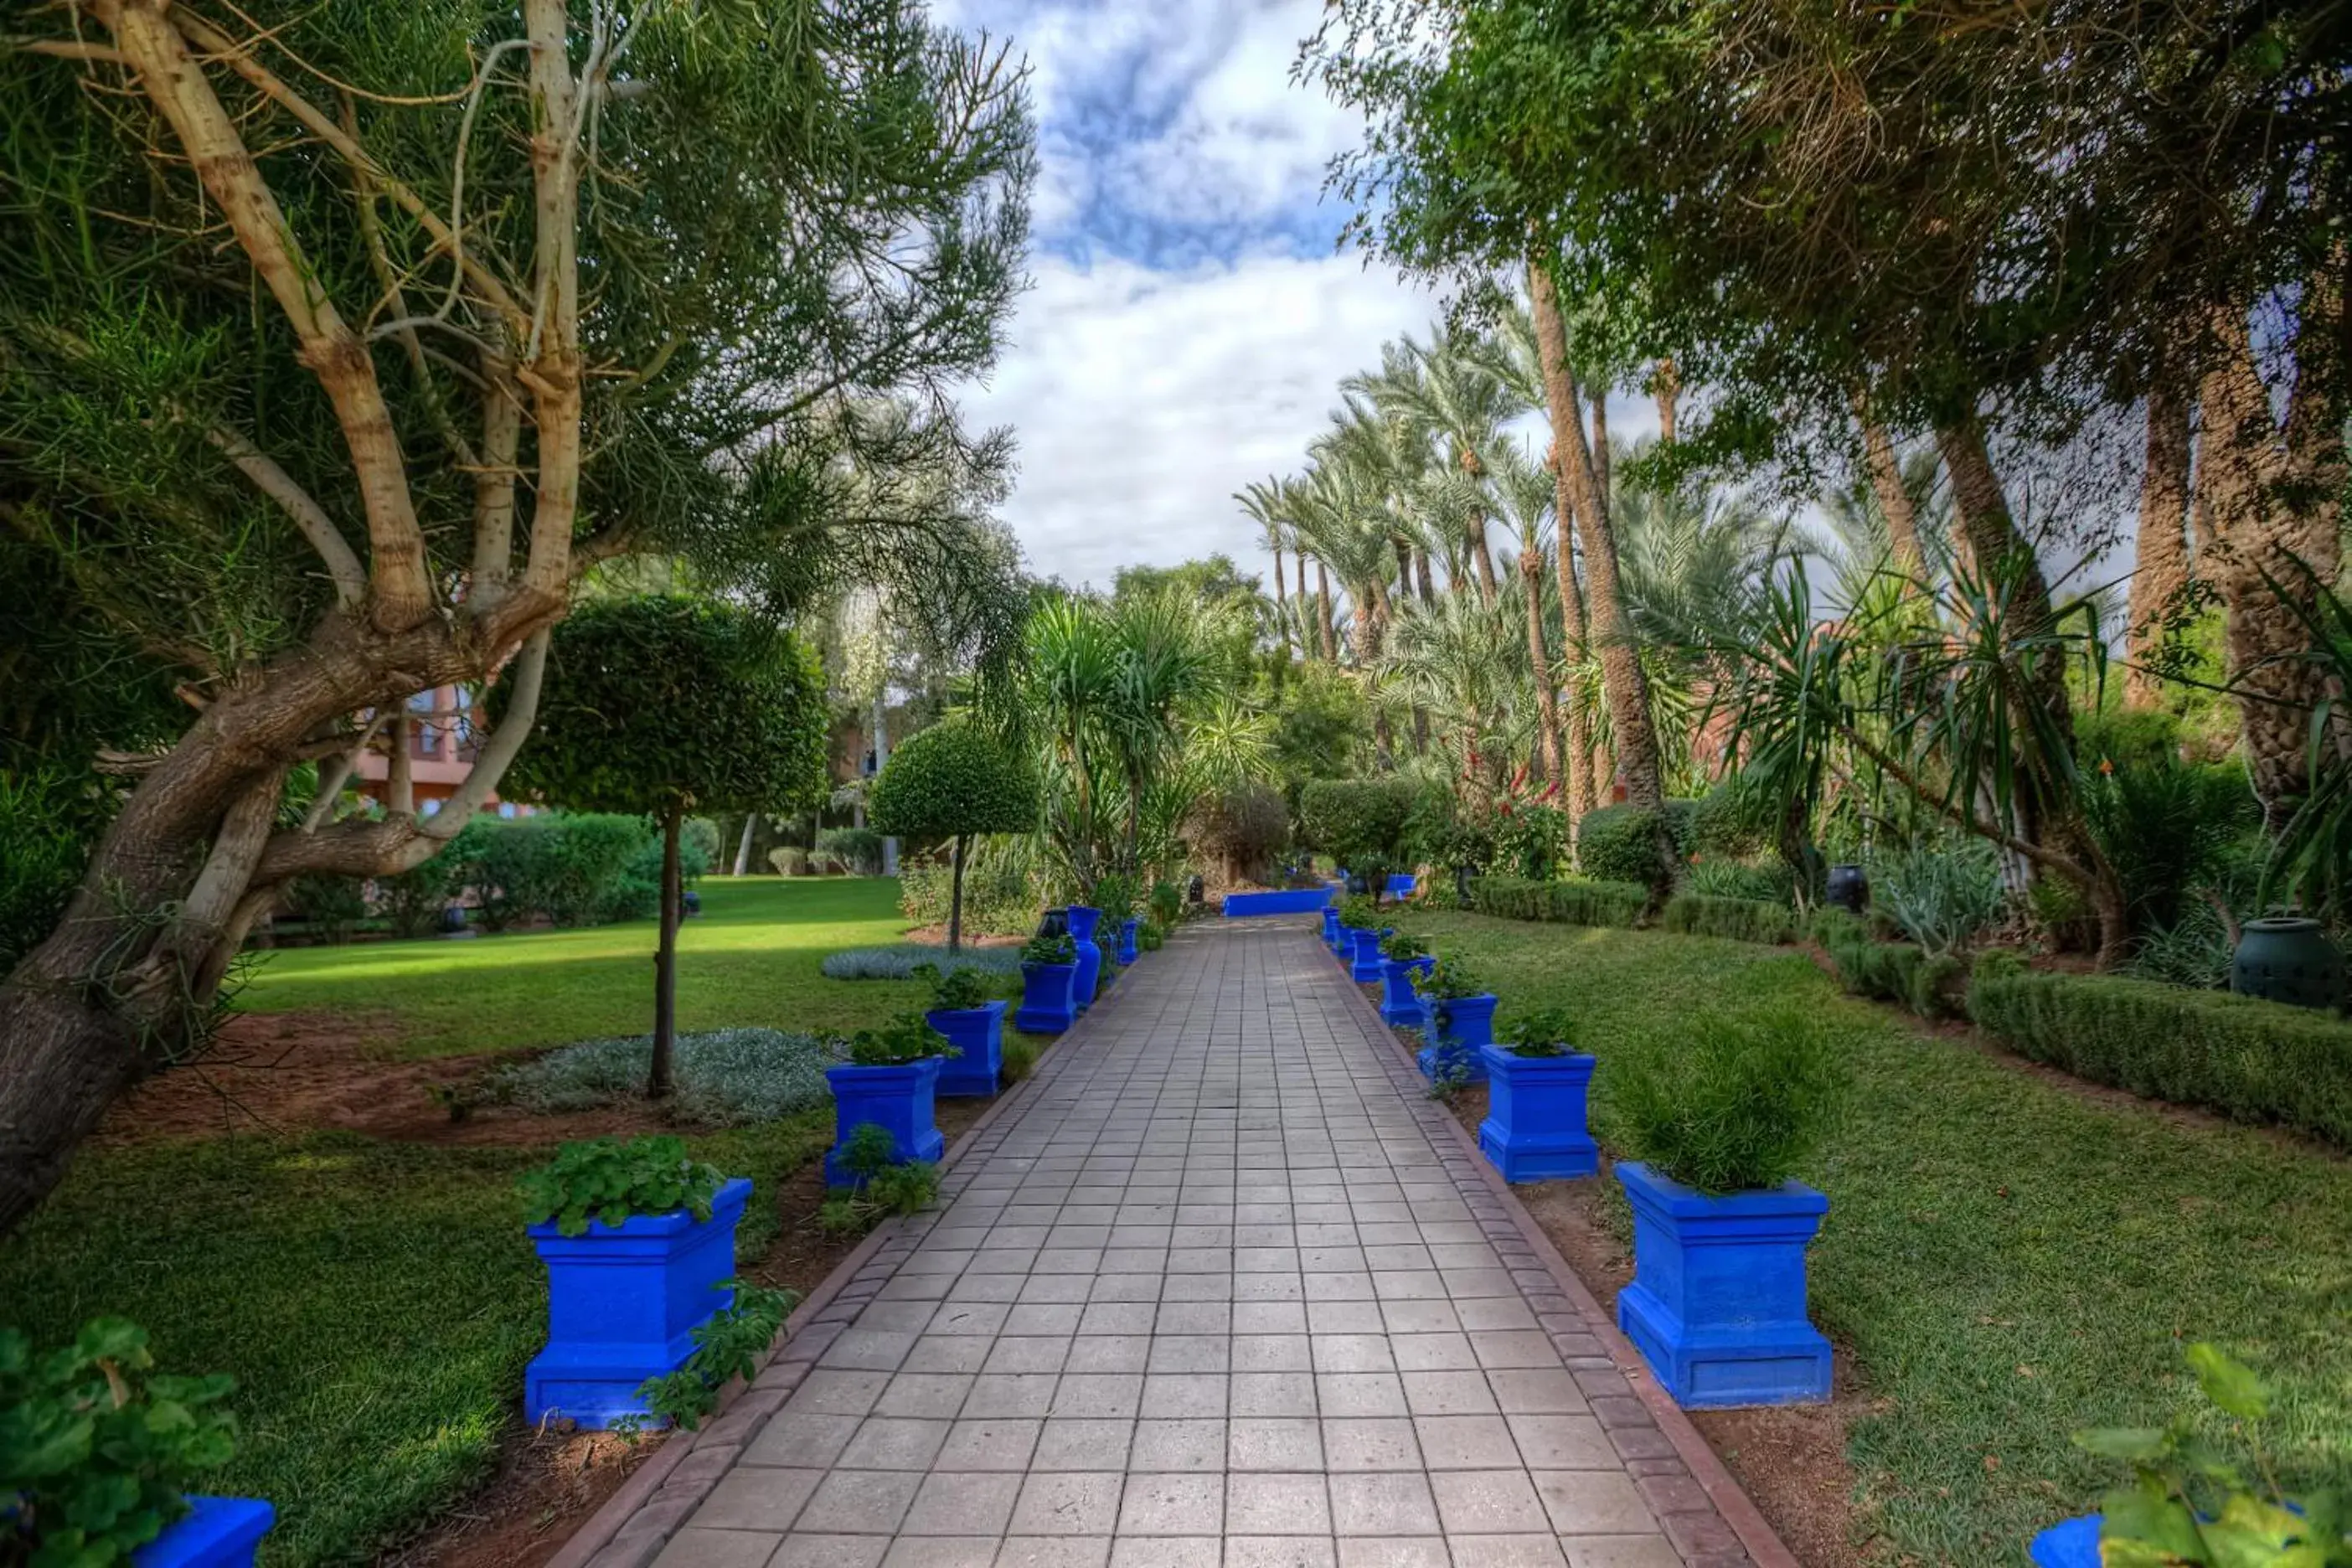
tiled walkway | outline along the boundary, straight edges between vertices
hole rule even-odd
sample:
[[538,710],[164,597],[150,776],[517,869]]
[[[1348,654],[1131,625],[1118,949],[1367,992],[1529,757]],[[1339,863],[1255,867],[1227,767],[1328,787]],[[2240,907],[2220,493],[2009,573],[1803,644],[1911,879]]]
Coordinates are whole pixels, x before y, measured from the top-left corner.
[[1404,1059],[1303,926],[1191,927],[1130,973],[947,1176],[941,1208],[891,1238],[760,1380],[729,1425],[688,1458],[708,1496],[674,1520],[640,1519],[670,1538],[658,1568],[1708,1568],[1748,1562],[1578,1313],[1419,1090]]

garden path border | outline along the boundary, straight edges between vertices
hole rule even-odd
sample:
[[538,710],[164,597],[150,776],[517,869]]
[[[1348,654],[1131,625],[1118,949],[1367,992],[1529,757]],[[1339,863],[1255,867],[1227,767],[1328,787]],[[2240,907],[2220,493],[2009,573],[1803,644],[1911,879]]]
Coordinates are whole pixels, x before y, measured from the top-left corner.
[[[900,1255],[913,1248],[916,1238],[904,1234],[907,1223],[895,1215],[871,1232],[819,1282],[792,1313],[779,1340],[761,1358],[751,1383],[733,1382],[721,1391],[714,1417],[681,1441],[675,1436],[625,1479],[550,1559],[545,1568],[639,1568],[651,1562],[727,1472],[746,1441],[794,1390],[815,1359],[890,1276]],[[1090,1020],[1115,1014],[1126,992],[1116,984],[1044,1052],[1031,1075],[1001,1094],[944,1153],[940,1165],[944,1178],[978,1150],[992,1149],[1003,1135],[997,1123],[1056,1075],[1089,1034]]]

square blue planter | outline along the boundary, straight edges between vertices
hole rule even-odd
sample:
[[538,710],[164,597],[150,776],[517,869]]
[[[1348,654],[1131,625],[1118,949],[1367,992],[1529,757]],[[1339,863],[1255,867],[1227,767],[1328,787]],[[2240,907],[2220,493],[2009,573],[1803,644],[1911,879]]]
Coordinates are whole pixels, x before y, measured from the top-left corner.
[[1002,1063],[1002,1023],[1008,1003],[998,999],[973,1009],[932,1010],[925,1015],[929,1026],[946,1037],[958,1055],[942,1058],[935,1092],[947,1098],[989,1096],[998,1092]]
[[1490,994],[1444,1000],[1423,999],[1432,1041],[1417,1054],[1416,1061],[1424,1076],[1435,1080],[1440,1058],[1458,1059],[1466,1071],[1468,1083],[1486,1082],[1487,1069],[1483,1051],[1492,1041],[1492,1021],[1498,999]]
[[752,1183],[736,1177],[721,1184],[708,1220],[697,1221],[688,1211],[634,1215],[614,1227],[593,1221],[583,1235],[564,1238],[552,1222],[528,1226],[528,1234],[549,1272],[549,1343],[528,1365],[525,1386],[525,1416],[533,1425],[552,1415],[597,1429],[645,1409],[635,1392],[645,1380],[672,1373],[691,1355],[691,1331],[732,1302],[732,1292],[717,1287],[735,1272],[734,1236]]
[[1708,1197],[1634,1162],[1614,1167],[1634,1213],[1635,1279],[1618,1296],[1617,1319],[1666,1390],[1684,1407],[1711,1408],[1827,1400],[1832,1389],[1832,1346],[1806,1318],[1805,1252],[1829,1205],[1823,1194],[1793,1182],[1772,1190]]
[[1410,960],[1382,959],[1381,967],[1383,992],[1379,1013],[1383,1022],[1391,1025],[1418,1028],[1425,1026],[1425,1008],[1413,985],[1414,975],[1427,973],[1435,961],[1425,954]]
[[1337,909],[1326,903],[1321,911],[1323,932],[1323,942],[1328,951],[1338,952],[1341,928]]
[[882,1127],[892,1137],[894,1163],[939,1160],[945,1142],[935,1123],[935,1095],[944,1059],[934,1057],[909,1063],[884,1066],[835,1065],[825,1070],[836,1101],[836,1142],[825,1157],[825,1179],[832,1185],[848,1185],[854,1179],[839,1162],[848,1139],[858,1126],[870,1123]]
[[1024,997],[1013,1019],[1016,1028],[1033,1034],[1056,1034],[1072,1027],[1076,1014],[1074,993],[1076,966],[1073,964],[1023,964]]
[[1116,961],[1122,965],[1132,965],[1139,956],[1137,942],[1138,938],[1139,919],[1129,918],[1120,922]]
[[1392,874],[1386,879],[1384,889],[1386,896],[1399,900],[1409,898],[1416,889],[1416,879],[1412,874]]
[[275,1507],[265,1500],[188,1494],[184,1499],[192,1511],[164,1529],[156,1540],[132,1552],[133,1568],[251,1568],[258,1543],[275,1524]]
[[1597,1059],[1589,1055],[1571,1054],[1544,1058],[1523,1057],[1490,1043],[1481,1050],[1489,1082],[1489,1113],[1478,1128],[1480,1149],[1509,1183],[1576,1178],[1598,1173],[1598,1151],[1587,1124],[1587,1092]]
[[2039,1532],[2031,1542],[2030,1560],[2039,1568],[2101,1568],[2100,1535],[2104,1516],[2096,1513],[2067,1519]]
[[1094,938],[1103,912],[1098,909],[1072,904],[1067,910],[1069,933],[1076,943],[1077,958],[1073,991],[1075,1006],[1080,1014],[1088,1009],[1097,996],[1102,962],[1102,951]]
[[1350,962],[1350,979],[1359,984],[1370,984],[1381,979],[1382,958],[1380,952],[1380,944],[1388,933],[1370,929],[1358,928],[1353,931]]

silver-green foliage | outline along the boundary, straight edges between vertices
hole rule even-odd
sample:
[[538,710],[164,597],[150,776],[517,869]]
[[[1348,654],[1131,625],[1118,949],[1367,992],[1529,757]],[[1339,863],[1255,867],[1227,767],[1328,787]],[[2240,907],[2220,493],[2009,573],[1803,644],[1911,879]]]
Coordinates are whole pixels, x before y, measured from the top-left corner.
[[1925,842],[1874,866],[1874,900],[1931,956],[1948,955],[2000,921],[2007,900],[1994,850],[1979,839],[1948,842]]
[[943,970],[971,970],[992,975],[1010,975],[1019,965],[1019,949],[1009,947],[961,949],[950,961],[945,947],[917,943],[903,943],[887,946],[850,949],[828,954],[821,963],[821,972],[828,978],[837,980],[901,980],[916,978],[916,969],[928,964]]
[[[762,1028],[737,1028],[682,1036],[677,1039],[669,1113],[677,1121],[718,1128],[775,1120],[823,1103],[831,1096],[823,1070],[838,1059],[825,1043],[812,1036]],[[650,1036],[589,1040],[560,1048],[530,1062],[504,1069],[493,1079],[490,1090],[533,1112],[549,1113],[594,1109],[640,1100],[651,1058]]]

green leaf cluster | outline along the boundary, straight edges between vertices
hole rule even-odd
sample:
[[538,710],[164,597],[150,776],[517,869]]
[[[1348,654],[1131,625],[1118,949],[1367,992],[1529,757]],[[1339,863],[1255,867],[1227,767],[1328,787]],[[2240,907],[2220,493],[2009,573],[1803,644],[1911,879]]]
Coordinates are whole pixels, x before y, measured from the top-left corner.
[[920,731],[897,746],[874,784],[867,804],[870,822],[877,832],[918,839],[942,838],[985,833],[1024,833],[1036,829],[1040,802],[1034,774],[1013,751],[970,720],[955,719]]
[[1523,1058],[1555,1058],[1574,1053],[1570,1041],[1572,1018],[1565,1007],[1542,1007],[1516,1016],[1496,1030],[1497,1042],[1514,1054]]
[[917,964],[911,974],[931,986],[931,1008],[943,1011],[963,1011],[980,1008],[992,999],[997,988],[992,975],[970,966],[951,965],[943,972],[936,963]]
[[[2203,1441],[2185,1415],[2163,1428],[2108,1428],[2076,1432],[2074,1442],[2093,1454],[2130,1465],[2135,1480],[2109,1491],[2102,1500],[2101,1555],[2108,1568],[2345,1568],[2352,1563],[2352,1521],[2340,1500],[2328,1493],[2290,1500],[2279,1494],[2267,1460],[2248,1429],[2255,1472],[2251,1478],[2242,1461]],[[2187,1346],[2185,1355],[2205,1398],[2222,1414],[2250,1430],[2270,1415],[2271,1393],[2252,1372],[2210,1342]]]
[[547,1165],[522,1177],[519,1182],[529,1224],[554,1223],[560,1235],[569,1237],[585,1234],[592,1221],[615,1226],[635,1215],[660,1215],[686,1209],[698,1221],[708,1220],[724,1175],[715,1166],[688,1158],[683,1140],[671,1135],[648,1135],[625,1141],[608,1137],[566,1143]]
[[85,1324],[69,1345],[42,1354],[16,1330],[0,1330],[0,1497],[12,1502],[0,1518],[0,1560],[37,1568],[108,1568],[155,1539],[185,1510],[182,1494],[194,1475],[226,1463],[235,1454],[235,1420],[220,1405],[235,1386],[229,1376],[157,1376],[146,1331],[121,1318],[99,1318]]
[[1612,1056],[1603,1078],[1620,1134],[1630,1152],[1670,1178],[1702,1193],[1717,1195],[1771,1188],[1791,1178],[1824,1135],[1845,1088],[1846,1076],[1824,1021],[1815,1014],[1784,1007],[1739,1013],[1703,1011],[1690,1020],[1683,1049]]
[[715,1288],[734,1291],[733,1302],[692,1330],[693,1352],[678,1369],[663,1376],[646,1380],[636,1392],[647,1407],[645,1417],[625,1417],[615,1427],[631,1436],[647,1421],[667,1422],[691,1432],[716,1408],[719,1392],[735,1378],[748,1379],[758,1370],[758,1359],[776,1338],[800,1298],[798,1292],[761,1287],[730,1278]]
[[914,1215],[929,1205],[938,1193],[939,1176],[937,1165],[926,1161],[898,1161],[892,1135],[877,1124],[864,1122],[853,1130],[839,1153],[839,1165],[852,1177],[848,1187],[834,1189],[818,1213],[819,1227],[833,1235],[862,1234],[889,1216]]
[[1341,866],[1357,870],[1362,859],[1375,856],[1392,860],[1400,852],[1406,826],[1421,787],[1409,781],[1393,779],[1318,780],[1307,782],[1298,794],[1299,837],[1307,846],[1333,857]]
[[1433,965],[1416,980],[1416,989],[1419,994],[1443,1005],[1444,1002],[1486,994],[1485,984],[1472,965],[1456,954],[1439,953]]
[[932,1058],[951,1058],[961,1054],[947,1043],[947,1038],[930,1026],[920,1009],[899,1012],[881,1026],[856,1031],[847,1041],[846,1057],[853,1065],[869,1067],[900,1066]]
[[1076,963],[1077,955],[1075,938],[1066,932],[1034,936],[1021,948],[1021,961],[1024,965],[1063,965]]

